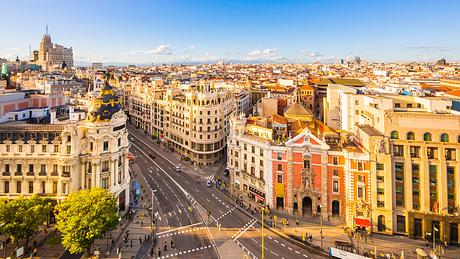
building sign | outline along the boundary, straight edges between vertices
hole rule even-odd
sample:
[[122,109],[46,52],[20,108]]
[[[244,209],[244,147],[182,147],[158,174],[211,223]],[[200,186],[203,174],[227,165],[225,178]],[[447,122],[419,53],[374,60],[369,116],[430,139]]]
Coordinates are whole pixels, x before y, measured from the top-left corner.
[[257,198],[258,198],[263,201],[265,200],[265,193],[262,192],[258,190],[251,186],[249,186],[249,191],[255,194]]

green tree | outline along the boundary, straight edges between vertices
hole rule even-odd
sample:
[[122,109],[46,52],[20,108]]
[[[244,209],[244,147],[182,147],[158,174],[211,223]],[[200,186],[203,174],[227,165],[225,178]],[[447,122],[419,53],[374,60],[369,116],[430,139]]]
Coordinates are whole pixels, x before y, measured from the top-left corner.
[[94,241],[104,233],[115,228],[119,221],[119,216],[116,198],[105,189],[97,188],[87,189],[72,193],[61,203],[56,206],[55,210],[57,223],[57,227],[62,235],[62,245],[72,253],[80,253],[85,251],[88,256],[90,252],[90,248]]
[[51,210],[51,203],[49,198],[44,198],[37,195],[34,195],[28,198],[21,196],[17,199],[9,200],[4,199],[0,200],[0,232],[11,238],[12,242],[16,242],[17,245],[20,239],[26,239],[26,247],[28,247],[29,238],[37,231],[38,227],[44,223],[47,219]]

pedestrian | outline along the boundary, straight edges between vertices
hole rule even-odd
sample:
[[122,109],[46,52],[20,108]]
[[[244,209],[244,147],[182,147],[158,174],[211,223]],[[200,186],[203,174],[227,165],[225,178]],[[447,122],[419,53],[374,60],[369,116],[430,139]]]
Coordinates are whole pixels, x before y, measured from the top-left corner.
[[162,249],[158,248],[158,257],[161,257],[161,250]]
[[143,227],[143,221],[141,221],[141,227]]
[[132,249],[133,240],[131,238],[130,242],[130,246]]
[[164,247],[164,251],[167,251],[167,242],[165,241]]
[[142,244],[142,237],[139,237],[140,244]]
[[311,244],[312,242],[312,235],[313,234],[309,233],[309,238]]
[[296,219],[296,225],[299,225],[299,221],[297,216]]
[[120,247],[117,247],[116,254],[119,255],[120,251]]
[[175,248],[173,240],[171,239],[170,245],[171,243],[171,248],[174,249]]
[[33,243],[33,248],[36,248],[37,246],[37,241],[35,239]]

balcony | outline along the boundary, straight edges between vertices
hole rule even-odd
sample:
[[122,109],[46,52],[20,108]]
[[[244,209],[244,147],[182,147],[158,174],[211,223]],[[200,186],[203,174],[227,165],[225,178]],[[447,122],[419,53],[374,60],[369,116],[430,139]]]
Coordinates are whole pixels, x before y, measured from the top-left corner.
[[11,176],[11,172],[7,171],[8,172],[3,172],[2,175],[5,176]]
[[66,178],[70,177],[70,172],[62,172],[62,177],[66,177]]
[[31,171],[32,172],[27,172],[26,175],[29,176],[34,176],[35,173]]
[[39,176],[46,176],[47,175],[46,171],[40,171],[39,174]]
[[18,171],[13,174],[16,176],[22,176],[22,171]]

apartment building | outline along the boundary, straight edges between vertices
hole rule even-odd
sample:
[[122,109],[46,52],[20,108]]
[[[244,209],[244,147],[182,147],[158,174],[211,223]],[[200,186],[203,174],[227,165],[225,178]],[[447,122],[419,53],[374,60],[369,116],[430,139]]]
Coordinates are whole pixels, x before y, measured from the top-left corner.
[[1,171],[0,182],[0,196],[13,199],[22,195],[27,196],[37,193],[48,196],[56,203],[65,198],[70,192],[79,190],[84,188],[99,187],[107,189],[116,195],[118,199],[120,212],[126,210],[129,205],[129,196],[130,178],[127,158],[129,145],[127,136],[126,123],[127,117],[121,109],[121,102],[118,97],[114,95],[110,86],[106,85],[101,92],[99,97],[93,100],[86,120],[75,121],[63,120],[53,120],[54,124],[46,123],[33,123],[26,121],[14,121],[0,124],[0,165]]
[[342,130],[352,132],[357,143],[370,153],[371,218],[373,232],[407,235],[412,238],[424,238],[435,227],[440,230],[436,234],[440,240],[458,244],[459,202],[460,198],[458,189],[460,178],[460,116],[452,113],[452,100],[436,97],[419,97],[384,94],[359,94],[348,91],[341,91],[338,103],[328,110],[335,110]]

